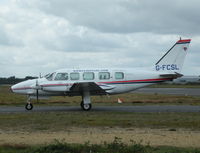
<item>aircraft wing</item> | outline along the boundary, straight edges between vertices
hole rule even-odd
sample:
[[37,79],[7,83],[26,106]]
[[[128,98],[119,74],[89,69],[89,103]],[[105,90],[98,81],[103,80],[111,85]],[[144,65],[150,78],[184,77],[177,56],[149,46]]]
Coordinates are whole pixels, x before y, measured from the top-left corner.
[[106,89],[103,84],[99,85],[94,82],[80,82],[78,83],[74,83],[70,89],[70,92],[73,96],[73,94],[82,94],[84,90],[85,91],[89,91],[91,95],[105,95],[107,94],[106,90],[109,90],[107,85]]

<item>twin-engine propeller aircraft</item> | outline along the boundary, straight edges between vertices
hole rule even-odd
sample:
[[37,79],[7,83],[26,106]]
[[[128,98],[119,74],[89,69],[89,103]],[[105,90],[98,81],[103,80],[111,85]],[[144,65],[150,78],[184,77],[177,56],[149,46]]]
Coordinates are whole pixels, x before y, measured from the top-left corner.
[[86,111],[90,110],[92,106],[91,103],[90,96],[95,95],[110,95],[124,93],[128,92],[150,85],[157,83],[168,81],[172,81],[174,79],[182,76],[180,73],[186,55],[189,47],[190,39],[184,40],[179,39],[155,65],[154,69],[151,71],[140,71],[132,69],[107,69],[109,68],[101,69],[64,69],[58,70],[41,78],[30,80],[25,81],[12,86],[11,89],[14,93],[28,95],[27,103],[25,107],[28,110],[32,110],[33,106],[30,100],[33,99],[40,99],[51,96],[82,96],[81,108]]

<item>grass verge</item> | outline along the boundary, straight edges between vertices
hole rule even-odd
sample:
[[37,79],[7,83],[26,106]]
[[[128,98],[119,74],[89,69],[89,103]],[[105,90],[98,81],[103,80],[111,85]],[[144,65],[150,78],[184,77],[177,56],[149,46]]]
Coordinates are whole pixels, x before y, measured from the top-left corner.
[[156,147],[152,147],[148,145],[141,145],[140,143],[136,143],[132,141],[131,140],[132,144],[128,145],[121,142],[120,138],[115,137],[114,141],[110,143],[105,142],[101,144],[91,144],[88,142],[84,144],[70,144],[58,141],[55,141],[55,143],[44,146],[27,146],[19,145],[15,146],[9,145],[0,146],[0,152],[5,153],[62,153],[112,153],[200,153],[200,149],[194,148],[182,148],[166,146]]
[[84,112],[64,112],[32,113],[10,114],[1,114],[0,119],[1,123],[0,130],[5,131],[20,131],[24,132],[51,131],[65,131],[69,127],[121,127],[154,128],[167,128],[169,129],[184,128],[192,130],[200,130],[200,123],[199,125],[200,118],[200,113],[136,113],[114,112]]

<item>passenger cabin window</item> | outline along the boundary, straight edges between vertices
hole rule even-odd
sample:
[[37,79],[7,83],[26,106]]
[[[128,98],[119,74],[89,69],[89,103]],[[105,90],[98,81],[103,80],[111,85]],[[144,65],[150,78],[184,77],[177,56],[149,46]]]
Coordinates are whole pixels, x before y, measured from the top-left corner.
[[99,72],[99,79],[101,80],[105,80],[110,79],[110,73],[108,72]]
[[80,76],[79,73],[70,73],[70,79],[73,80],[79,80]]
[[50,81],[52,80],[55,73],[51,73],[53,74],[46,75],[45,78]]
[[54,80],[68,80],[68,73],[57,73]]
[[83,75],[83,79],[86,80],[93,80],[94,78],[94,73],[92,72],[84,72]]
[[115,79],[124,79],[124,73],[122,72],[115,72]]

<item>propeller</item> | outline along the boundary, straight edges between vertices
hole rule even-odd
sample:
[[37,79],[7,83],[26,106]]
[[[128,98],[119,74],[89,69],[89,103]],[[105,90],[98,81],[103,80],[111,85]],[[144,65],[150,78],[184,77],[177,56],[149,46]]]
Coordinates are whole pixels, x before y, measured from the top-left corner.
[[37,103],[39,100],[39,91],[40,87],[38,83],[38,79],[36,79],[36,86],[35,84],[36,93]]
[[38,79],[35,79],[35,83],[32,85],[32,89],[33,89],[36,91],[34,92],[37,100],[38,103],[39,101],[39,90],[42,90],[42,86],[38,84],[40,83],[39,82]]

